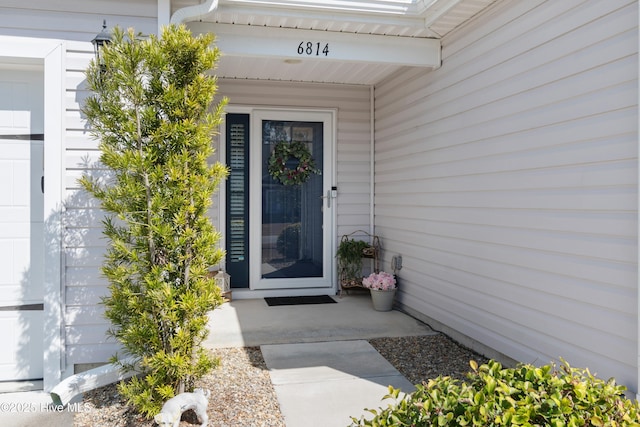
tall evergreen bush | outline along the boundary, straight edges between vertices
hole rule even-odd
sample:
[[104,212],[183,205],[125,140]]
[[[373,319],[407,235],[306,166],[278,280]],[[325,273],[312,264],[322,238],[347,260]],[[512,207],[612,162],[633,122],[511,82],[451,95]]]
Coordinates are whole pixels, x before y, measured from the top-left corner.
[[94,136],[100,141],[102,176],[84,176],[79,183],[99,200],[106,214],[103,231],[109,243],[102,271],[108,280],[110,293],[103,300],[106,316],[111,323],[109,334],[121,342],[124,355],[133,356],[142,374],[119,386],[120,391],[143,415],[152,416],[159,411],[164,400],[192,388],[195,381],[209,371],[216,363],[201,346],[207,335],[208,312],[223,302],[220,293],[207,269],[221,261],[224,252],[216,246],[220,236],[206,215],[213,193],[228,172],[223,165],[208,163],[213,151],[211,138],[222,117],[225,100],[212,107],[217,88],[215,77],[209,74],[219,58],[219,51],[212,47],[213,35],[194,36],[183,26],[169,26],[164,29],[161,38],[154,36],[143,38],[131,29],[127,31],[115,28],[111,45],[102,49],[100,64],[93,60],[86,72],[88,88],[95,93],[87,99],[83,109]]

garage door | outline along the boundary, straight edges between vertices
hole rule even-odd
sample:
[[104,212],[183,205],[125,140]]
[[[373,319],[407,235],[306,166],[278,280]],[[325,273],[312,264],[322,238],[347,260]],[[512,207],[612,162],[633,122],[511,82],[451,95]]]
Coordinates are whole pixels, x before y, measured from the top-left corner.
[[0,381],[36,379],[43,377],[43,305],[44,253],[43,174],[43,73],[37,69],[22,69],[3,65],[0,69],[0,336],[2,340],[0,347]]

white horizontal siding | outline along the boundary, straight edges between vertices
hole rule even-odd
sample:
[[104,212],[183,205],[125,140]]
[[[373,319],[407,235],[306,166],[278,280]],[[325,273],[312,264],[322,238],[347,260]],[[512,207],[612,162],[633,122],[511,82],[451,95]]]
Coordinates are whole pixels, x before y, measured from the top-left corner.
[[[95,166],[100,154],[97,148],[98,144],[89,134],[86,122],[79,111],[88,95],[84,71],[94,56],[93,47],[89,42],[100,29],[90,22],[107,19],[109,25],[133,26],[137,30],[147,32],[156,27],[153,14],[157,10],[153,2],[137,2],[127,5],[104,1],[78,5],[61,14],[69,18],[59,18],[57,23],[42,29],[48,36],[66,39],[65,74],[65,131],[63,164],[65,168],[64,178],[63,249],[65,256],[65,280],[63,316],[66,364],[68,368],[64,375],[72,374],[75,364],[105,362],[117,351],[118,345],[112,340],[107,340],[105,334],[108,324],[103,315],[103,306],[99,304],[102,296],[107,294],[107,283],[100,273],[106,242],[102,236],[102,220],[105,214],[99,207],[99,202],[81,190],[77,180],[85,173],[99,174]],[[31,10],[31,6],[23,11],[26,17],[37,16],[38,10]],[[69,2],[56,2],[54,7],[62,13]],[[121,19],[117,18],[117,14],[131,12],[132,16]],[[71,29],[67,32],[60,32],[55,25]],[[120,10],[114,14],[103,16],[108,11]],[[38,7],[40,12],[48,7]],[[53,13],[54,19],[59,14]]]
[[103,307],[99,305],[101,297],[107,294],[107,284],[100,273],[106,242],[103,237],[101,223],[105,213],[99,208],[99,202],[81,190],[77,180],[86,173],[96,174],[100,172],[94,167],[100,154],[97,148],[98,142],[92,139],[88,131],[86,121],[81,117],[80,108],[89,94],[86,88],[84,71],[93,56],[93,49],[89,43],[68,41],[67,46],[65,84],[66,89],[65,102],[65,155],[63,161],[65,168],[64,186],[65,190],[64,196],[65,210],[63,217],[63,242],[66,263],[65,271],[64,314],[66,357],[68,366],[81,363],[103,362],[113,355],[117,347],[114,342],[107,342],[104,332],[108,325],[103,316]]
[[407,69],[376,87],[375,226],[385,245],[383,267],[395,253],[403,254],[400,301],[409,308],[518,361],[541,363],[563,357],[576,366],[586,366],[606,379],[612,375],[632,390],[637,391],[637,255],[638,156],[637,139],[638,18],[637,1],[570,0],[559,2],[536,0],[525,2],[502,1],[443,40],[443,68],[430,73]]
[[138,32],[145,34],[155,33],[157,29],[157,2],[153,0],[118,1],[102,0],[81,1],[71,0],[31,0],[27,2],[19,0],[4,0],[0,6],[0,34],[15,36],[49,38],[80,41],[90,41],[101,30],[103,20],[106,20],[109,28],[116,26],[123,28],[133,27]]

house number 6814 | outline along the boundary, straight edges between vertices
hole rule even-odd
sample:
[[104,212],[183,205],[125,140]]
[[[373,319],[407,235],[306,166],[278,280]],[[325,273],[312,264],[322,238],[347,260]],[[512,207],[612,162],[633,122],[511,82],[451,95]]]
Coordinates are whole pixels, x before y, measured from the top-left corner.
[[304,55],[311,56],[311,55],[320,56],[321,55],[328,56],[329,50],[329,46],[327,42],[323,47],[321,42],[317,42],[315,43],[302,41],[299,45],[296,52],[300,55]]

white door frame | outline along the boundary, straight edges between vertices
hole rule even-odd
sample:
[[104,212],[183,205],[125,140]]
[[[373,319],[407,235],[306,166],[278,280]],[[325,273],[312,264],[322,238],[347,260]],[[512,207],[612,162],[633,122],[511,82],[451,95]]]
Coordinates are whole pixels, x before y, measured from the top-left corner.
[[[293,296],[314,295],[320,292],[327,293],[337,292],[337,277],[335,271],[335,258],[334,254],[336,243],[337,212],[335,194],[332,194],[330,214],[330,238],[326,241],[327,246],[325,250],[329,251],[327,266],[332,287],[314,288],[284,289],[266,289],[258,290],[253,286],[243,289],[239,288],[233,289],[233,298],[238,299],[248,299],[278,296]],[[258,107],[233,105],[228,105],[225,113],[249,114],[251,131],[253,133],[253,114],[257,111],[267,111],[280,113],[279,120],[285,113],[294,112],[308,112],[331,114],[331,123],[328,135],[331,139],[331,146],[324,149],[324,164],[326,170],[323,177],[325,187],[331,188],[336,186],[336,174],[337,110],[324,108],[288,108],[273,106],[262,106]],[[221,186],[218,200],[220,200],[218,213],[219,221],[219,227],[224,227],[226,223],[225,207],[223,202],[226,198],[225,191],[225,186]],[[224,163],[226,153],[225,122],[222,123],[219,135],[218,159]],[[224,235],[220,243],[222,247],[226,246]],[[250,250],[257,243],[250,241]],[[250,203],[257,203],[252,199]],[[253,139],[252,133],[249,139]],[[252,237],[259,240],[259,237]]]
[[[335,115],[333,110],[269,109],[260,108],[252,112],[250,122],[250,141],[251,145],[249,168],[250,172],[249,197],[251,203],[259,208],[250,210],[250,225],[253,229],[249,236],[250,270],[250,289],[255,290],[290,289],[293,295],[297,289],[303,290],[314,289],[320,292],[329,292],[336,287],[333,278],[333,254],[332,238],[334,226],[333,214],[335,210],[333,204],[334,200],[326,197],[333,184],[333,147],[335,143]],[[262,188],[262,174],[256,172],[262,170],[261,150],[257,144],[262,141],[262,120],[280,120],[306,122],[324,122],[323,136],[324,140],[323,153],[323,193],[325,197],[323,201],[323,222],[324,226],[323,239],[323,276],[316,278],[276,279],[264,279],[261,275],[261,259],[262,241],[261,228],[255,225],[261,224]]]
[[45,272],[44,293],[44,390],[49,391],[61,380],[62,370],[62,289],[61,217],[64,169],[63,165],[64,105],[64,43],[59,40],[0,36],[0,61],[21,64],[44,64],[44,174],[45,178],[44,213],[45,234],[44,239],[46,243],[44,265]]

